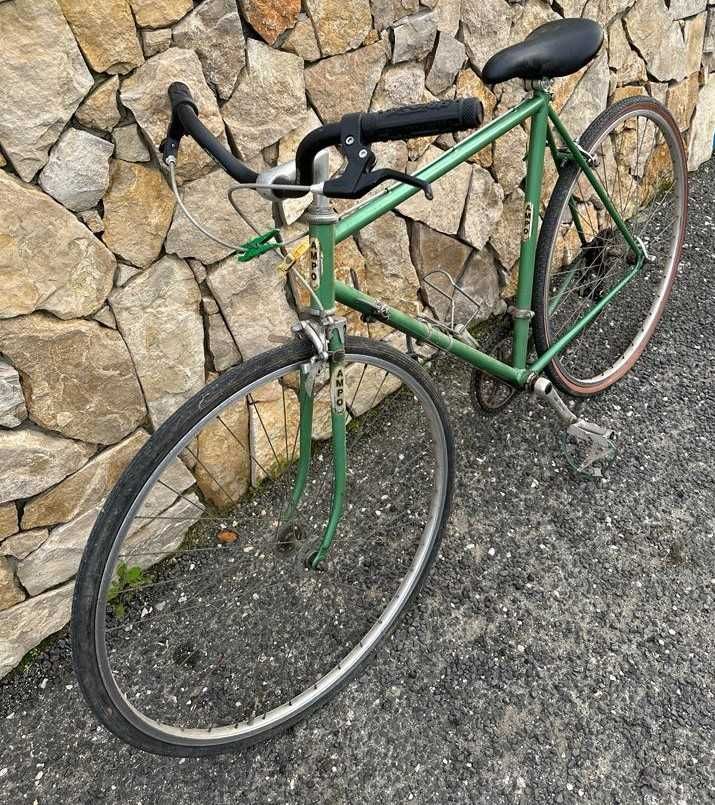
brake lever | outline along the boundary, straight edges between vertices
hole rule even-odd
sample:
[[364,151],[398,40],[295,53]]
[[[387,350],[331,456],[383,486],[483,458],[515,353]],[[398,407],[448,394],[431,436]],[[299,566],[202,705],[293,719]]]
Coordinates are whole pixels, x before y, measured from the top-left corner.
[[[364,185],[367,186],[367,190],[371,190],[384,181],[391,180],[395,180],[412,186],[424,192],[426,198],[431,201],[434,197],[431,184],[419,177],[388,168],[374,171],[366,175]],[[360,189],[363,189],[363,182],[360,182]]]

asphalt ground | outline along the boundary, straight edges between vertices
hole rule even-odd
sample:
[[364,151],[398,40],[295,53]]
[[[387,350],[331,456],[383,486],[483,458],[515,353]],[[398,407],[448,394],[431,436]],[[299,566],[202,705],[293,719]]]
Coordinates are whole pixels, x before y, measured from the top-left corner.
[[715,404],[713,253],[715,164],[711,161],[692,178],[690,223],[684,260],[668,309],[652,343],[631,374],[607,394],[581,404],[581,414],[618,431],[619,455],[602,481],[574,477],[559,451],[557,421],[545,408],[522,395],[500,417],[487,419],[471,410],[465,367],[443,361],[440,370],[457,437],[459,473],[452,520],[438,561],[420,599],[365,673],[309,720],[278,739],[239,754],[199,761],[149,756],[120,743],[99,727],[83,702],[73,679],[65,637],[52,642],[26,669],[0,682],[0,802],[15,803],[468,803],[702,803],[715,801],[715,464],[712,453]]

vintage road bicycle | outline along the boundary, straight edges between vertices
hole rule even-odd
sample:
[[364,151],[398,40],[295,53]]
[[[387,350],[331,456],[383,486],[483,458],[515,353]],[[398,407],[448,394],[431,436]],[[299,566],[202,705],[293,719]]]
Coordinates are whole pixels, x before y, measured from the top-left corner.
[[[455,475],[454,442],[443,397],[419,356],[429,347],[471,364],[473,399],[487,412],[497,411],[520,389],[548,402],[559,418],[578,470],[595,473],[614,453],[610,431],[576,416],[559,394],[587,397],[610,387],[629,371],[649,341],[664,310],[679,265],[687,215],[687,164],[679,128],[666,108],[649,96],[628,97],[601,113],[575,141],[552,105],[552,81],[587,66],[602,46],[602,29],[590,20],[551,22],[491,58],[481,76],[488,86],[522,78],[530,94],[516,107],[482,127],[482,103],[466,99],[346,116],[306,135],[293,162],[256,175],[204,128],[188,87],[175,83],[169,89],[173,116],[161,151],[175,191],[178,142],[187,133],[239,183],[230,196],[251,188],[275,205],[311,193],[308,240],[283,241],[277,228],[236,246],[236,272],[256,270],[269,282],[276,274],[243,263],[268,252],[277,253],[308,301],[286,342],[221,374],[162,423],[134,458],[102,507],[83,556],[76,583],[72,618],[74,663],[82,691],[102,724],[122,739],[151,753],[205,755],[240,748],[278,734],[324,704],[361,670],[413,601],[437,555],[449,515]],[[519,125],[528,126],[523,225],[515,300],[508,313],[513,326],[484,350],[468,326],[475,314],[455,322],[454,309],[475,298],[448,272],[423,277],[428,299],[419,305],[413,288],[392,277],[403,310],[378,299],[381,277],[336,265],[336,246],[372,223],[379,237],[379,218],[419,192],[432,196],[431,184]],[[473,131],[412,176],[376,167],[371,143]],[[539,225],[547,151],[558,176]],[[360,199],[385,181],[392,183],[339,217],[329,199]],[[347,164],[331,178],[326,148],[338,146]],[[310,276],[303,279],[296,262],[309,242]],[[435,291],[447,297],[441,319],[429,313]]]

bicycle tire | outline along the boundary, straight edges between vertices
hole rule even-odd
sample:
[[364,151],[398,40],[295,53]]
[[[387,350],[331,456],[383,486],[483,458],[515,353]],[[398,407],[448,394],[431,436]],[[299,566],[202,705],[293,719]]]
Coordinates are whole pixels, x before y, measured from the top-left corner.
[[140,490],[162,460],[199,421],[242,389],[278,370],[308,361],[314,355],[314,348],[306,342],[295,342],[260,355],[226,372],[188,401],[163,424],[137,454],[107,499],[92,532],[78,572],[74,593],[71,624],[74,668],[83,695],[100,722],[112,733],[131,745],[152,753],[171,756],[203,756],[238,750],[275,736],[301,721],[330,700],[374,658],[377,648],[393,630],[421,588],[435,560],[449,515],[453,490],[455,466],[453,437],[445,404],[433,382],[422,367],[410,357],[383,343],[349,336],[346,341],[346,358],[363,356],[389,364],[404,377],[412,378],[412,390],[422,394],[432,407],[443,442],[446,475],[440,513],[416,580],[394,617],[388,620],[369,652],[317,701],[274,727],[249,739],[194,743],[157,736],[156,730],[127,715],[126,703],[117,699],[116,692],[103,676],[100,648],[95,637],[99,607],[103,618],[104,603],[100,601],[100,584],[120,528]]

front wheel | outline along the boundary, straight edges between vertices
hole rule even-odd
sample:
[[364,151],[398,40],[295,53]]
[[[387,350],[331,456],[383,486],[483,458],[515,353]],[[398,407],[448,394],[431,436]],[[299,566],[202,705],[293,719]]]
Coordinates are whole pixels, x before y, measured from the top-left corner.
[[346,339],[345,400],[349,417],[347,441],[348,475],[344,514],[326,560],[316,571],[310,562],[330,514],[332,475],[330,384],[319,374],[314,383],[311,457],[307,479],[299,468],[301,407],[298,392],[301,367],[307,367],[313,352],[308,344],[294,343],[255,358],[221,376],[184,405],[143,446],[114,489],[97,519],[78,573],[72,615],[74,663],[83,693],[101,722],[122,739],[145,750],[166,755],[197,756],[238,749],[277,734],[332,698],[366,663],[416,595],[435,558],[448,515],[454,472],[453,441],[444,404],[429,377],[415,361],[385,344],[358,338]]
[[[588,396],[601,392],[626,375],[648,344],[664,311],[677,272],[686,230],[688,185],[686,155],[678,126],[666,108],[649,97],[632,97],[615,104],[594,120],[578,141],[596,160],[594,171],[621,217],[652,258],[597,316],[546,368],[556,386],[571,396]],[[636,259],[612,217],[577,164],[573,162],[562,170],[546,211],[538,243],[534,282],[534,341],[539,355],[547,351],[635,268]]]

